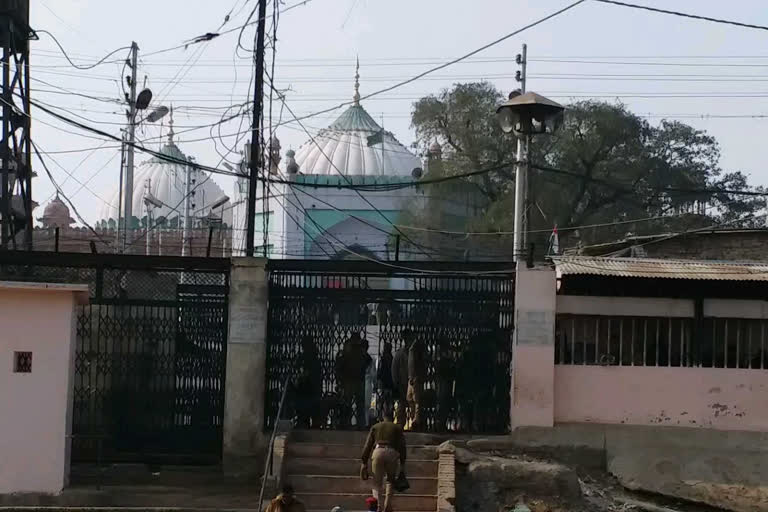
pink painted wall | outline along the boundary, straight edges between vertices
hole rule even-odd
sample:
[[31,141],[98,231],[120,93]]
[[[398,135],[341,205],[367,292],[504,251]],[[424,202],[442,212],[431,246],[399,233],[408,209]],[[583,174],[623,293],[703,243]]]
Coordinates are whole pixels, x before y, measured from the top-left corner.
[[[0,493],[25,492],[58,493],[66,484],[68,479],[75,327],[75,304],[83,287],[54,285],[54,289],[43,286],[0,282],[0,410]],[[14,351],[32,352],[32,373],[14,373]]]
[[587,422],[617,424],[697,427],[732,430],[768,431],[768,372],[759,370],[698,368],[619,367],[555,365],[555,395],[554,418],[557,423],[580,423]]
[[555,272],[548,268],[527,269],[524,264],[518,264],[516,277],[515,328],[512,362],[513,366],[512,375],[510,420],[513,429],[525,426],[553,426],[554,390],[554,348],[556,283]]

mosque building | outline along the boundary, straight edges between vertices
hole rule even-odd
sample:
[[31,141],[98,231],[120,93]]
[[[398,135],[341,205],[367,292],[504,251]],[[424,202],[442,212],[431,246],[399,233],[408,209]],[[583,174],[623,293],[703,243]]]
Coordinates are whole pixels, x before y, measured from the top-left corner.
[[[332,259],[397,260],[438,258],[416,240],[420,234],[402,226],[424,211],[458,219],[458,226],[477,213],[479,203],[471,190],[460,191],[451,198],[439,198],[434,193],[435,187],[418,186],[420,180],[434,178],[441,167],[441,147],[435,143],[429,147],[423,160],[399,142],[392,133],[383,129],[360,103],[359,65],[355,75],[353,103],[330,125],[313,136],[295,151],[291,149],[282,154],[277,136],[271,141],[267,161],[271,181],[257,186],[254,253],[276,259]],[[92,230],[82,227],[71,227],[74,221],[66,204],[57,196],[46,207],[34,236],[37,250],[88,251],[170,255],[225,256],[245,254],[248,179],[238,177],[230,200],[211,174],[184,163],[195,159],[183,153],[174,140],[172,110],[167,142],[159,151],[175,161],[152,157],[137,166],[131,196],[133,216],[125,233],[125,250],[117,234],[121,186],[114,187]]]
[[[427,259],[431,255],[412,244],[400,253],[398,237],[402,238],[404,248],[408,245],[405,240],[412,240],[415,234],[395,226],[403,220],[405,211],[413,212],[424,206],[429,196],[427,188],[415,186],[425,176],[430,165],[436,165],[440,158],[440,145],[432,144],[424,161],[399,142],[392,133],[384,130],[362,106],[360,100],[358,67],[355,77],[353,102],[330,126],[319,131],[295,151],[289,149],[281,159],[279,140],[272,140],[268,163],[272,180],[267,188],[260,183],[257,190],[255,232],[255,254],[277,259]],[[246,202],[248,182],[242,178],[236,183],[233,198],[233,254],[244,254],[246,234]],[[474,213],[471,204],[451,213],[466,218]]]

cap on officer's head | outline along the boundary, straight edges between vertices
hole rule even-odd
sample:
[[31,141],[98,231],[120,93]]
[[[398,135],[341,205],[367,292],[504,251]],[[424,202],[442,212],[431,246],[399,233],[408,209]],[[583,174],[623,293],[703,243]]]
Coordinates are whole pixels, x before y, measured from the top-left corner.
[[344,512],[344,509],[338,505],[331,510],[331,512]]

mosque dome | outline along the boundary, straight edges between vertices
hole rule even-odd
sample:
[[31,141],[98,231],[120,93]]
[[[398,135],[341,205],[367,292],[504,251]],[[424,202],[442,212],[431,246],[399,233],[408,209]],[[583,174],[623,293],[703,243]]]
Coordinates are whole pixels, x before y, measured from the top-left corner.
[[355,76],[355,86],[354,103],[328,127],[322,130],[311,140],[302,145],[296,153],[295,160],[301,173],[310,175],[351,176],[411,176],[414,169],[421,166],[420,159],[399,142],[392,133],[383,130],[360,104],[359,83],[359,70]]
[[57,193],[55,197],[44,209],[43,216],[38,219],[43,225],[44,228],[63,227],[68,227],[76,221],[71,217],[69,207],[62,201]]
[[[184,208],[186,168],[183,164],[167,161],[155,156],[135,168],[132,204],[133,215],[139,219],[146,215],[145,197],[147,190],[147,180],[149,180],[149,192],[156,199],[163,203],[162,207],[154,208],[152,212],[154,219],[164,217],[170,221],[183,214]],[[197,185],[194,197],[195,216],[202,217],[209,214],[209,205],[226,195],[223,191],[208,173],[200,170],[192,170],[192,177]],[[101,220],[117,220],[120,191],[118,186],[107,198],[110,206],[104,206],[101,212]],[[178,161],[190,161],[189,157],[180,150],[173,140],[174,135],[171,123],[168,141],[159,152]],[[231,226],[232,209],[225,207],[216,209],[215,214],[224,211],[223,222]]]

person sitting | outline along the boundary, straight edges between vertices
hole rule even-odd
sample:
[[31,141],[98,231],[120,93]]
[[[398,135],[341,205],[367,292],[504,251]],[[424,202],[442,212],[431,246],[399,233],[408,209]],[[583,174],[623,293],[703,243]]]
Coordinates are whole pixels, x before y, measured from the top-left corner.
[[271,501],[265,511],[266,512],[306,512],[305,504],[295,497],[293,487],[289,484],[284,485],[281,493]]
[[376,512],[379,510],[378,507],[378,500],[374,497],[371,496],[366,499],[366,503],[367,507],[366,510],[369,512]]

